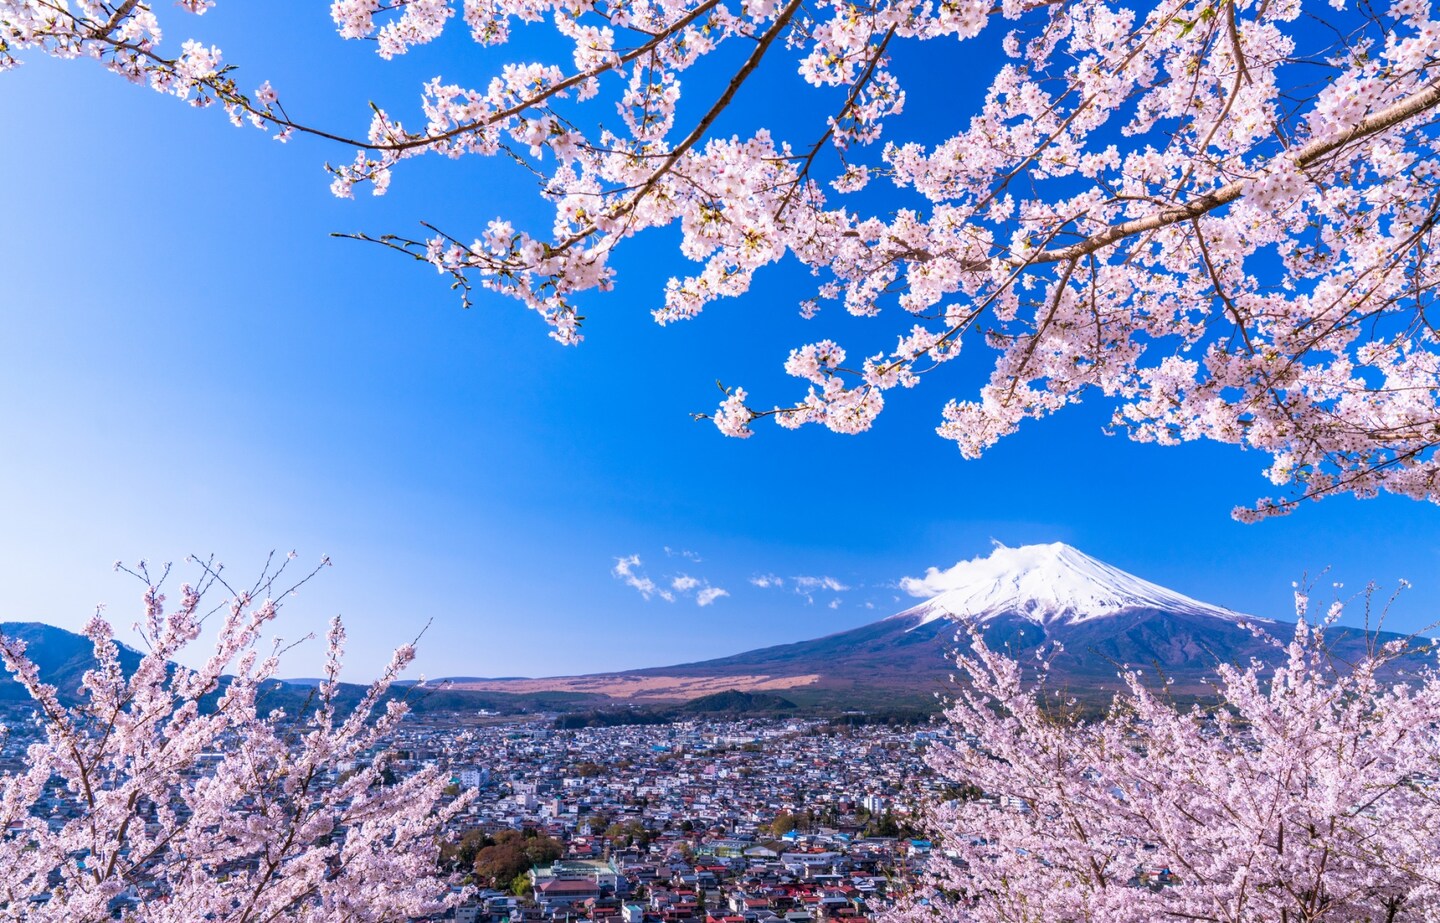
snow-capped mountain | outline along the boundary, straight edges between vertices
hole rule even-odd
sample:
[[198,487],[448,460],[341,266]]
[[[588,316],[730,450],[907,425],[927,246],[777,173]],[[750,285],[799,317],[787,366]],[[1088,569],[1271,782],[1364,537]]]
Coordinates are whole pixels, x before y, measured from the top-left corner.
[[[955,650],[968,644],[967,627],[975,626],[991,649],[1005,650],[1028,666],[1037,663],[1033,655],[1042,649],[1051,655],[1047,684],[1098,705],[1122,684],[1118,674],[1127,668],[1140,669],[1147,680],[1168,681],[1171,695],[1211,696],[1219,664],[1276,659],[1277,647],[1254,635],[1253,622],[1283,641],[1292,626],[1235,612],[1164,587],[1100,561],[1068,545],[1054,544],[995,548],[990,554],[902,581],[902,589],[925,600],[885,619],[830,635],[699,662],[617,673],[525,681],[533,688],[610,695],[620,699],[678,699],[725,689],[769,691],[803,706],[856,707],[870,712],[935,706],[936,696],[952,694]],[[1326,636],[1338,663],[1357,660],[1368,643],[1363,631],[1335,627]]]
[[[1068,545],[1056,543],[1013,548],[998,546],[989,554],[901,582],[902,589],[926,600],[880,621],[815,639],[760,649],[714,660],[633,672],[648,677],[728,677],[739,683],[763,682],[793,701],[852,702],[866,708],[881,703],[912,703],[950,693],[954,651],[966,644],[965,625],[975,625],[992,649],[1005,649],[1026,664],[1035,662],[1032,654],[1057,642],[1064,650],[1052,659],[1048,683],[1098,701],[1120,686],[1119,672],[1134,667],[1150,678],[1170,680],[1172,694],[1210,695],[1218,664],[1275,659],[1277,648],[1252,633],[1256,623],[1277,638],[1288,639],[1291,626],[1192,598],[1098,560]],[[1335,627],[1328,633],[1332,650],[1342,661],[1357,658],[1367,645],[1363,632]],[[789,677],[796,685],[775,685]]]
[[[1012,548],[997,545],[989,554],[901,582],[902,589],[926,600],[880,621],[815,639],[760,649],[703,662],[635,671],[622,675],[668,682],[685,678],[728,679],[741,688],[765,688],[803,704],[808,689],[817,701],[872,705],[877,702],[912,704],[949,693],[954,651],[965,644],[964,625],[977,625],[988,644],[1032,663],[1032,653],[1057,641],[1065,650],[1051,661],[1050,681],[1076,692],[1101,692],[1118,687],[1117,673],[1129,665],[1176,680],[1172,692],[1208,693],[1217,664],[1272,656],[1273,648],[1256,638],[1246,623],[1268,622],[1171,590],[1098,560],[1068,545],[1056,543]],[[1265,626],[1283,638],[1288,627],[1272,623]]]
[[907,578],[901,587],[915,595],[930,595],[925,601],[890,618],[918,620],[917,626],[941,619],[984,621],[1015,614],[1047,626],[1056,622],[1072,625],[1138,610],[1156,610],[1170,613],[1212,617],[1234,622],[1255,618],[1192,598],[1143,579],[1105,563],[1061,542],[1012,548],[998,545],[989,556],[963,561],[944,571],[932,567],[923,578]]

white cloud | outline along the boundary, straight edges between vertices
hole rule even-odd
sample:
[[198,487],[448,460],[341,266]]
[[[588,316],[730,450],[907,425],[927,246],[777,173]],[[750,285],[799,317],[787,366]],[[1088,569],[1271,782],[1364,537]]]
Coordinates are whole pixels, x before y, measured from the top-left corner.
[[[980,582],[993,582],[999,574],[1002,566],[998,559],[993,558],[993,551],[991,556],[977,556],[970,560],[962,560],[947,568],[928,567],[923,577],[903,577],[894,586],[910,596],[929,599],[955,588]],[[1008,549],[1004,544],[992,537],[991,544],[996,551]]]
[[905,577],[899,581],[900,589],[913,597],[930,599],[944,591],[937,586],[942,575],[937,569],[932,567],[928,571],[925,578]]
[[841,606],[842,602],[841,598],[837,597],[837,598],[832,599],[828,606],[831,609],[837,609]]
[[638,554],[616,558],[612,575],[638,591],[646,601],[656,594],[669,603],[674,601],[674,595],[668,591],[660,588],[654,581],[637,570],[643,564]]
[[851,587],[830,576],[795,576],[790,579],[795,583],[797,593],[806,594],[822,588],[832,592],[839,592],[848,591]]
[[973,577],[974,571],[972,562],[960,562],[944,570],[932,566],[927,569],[923,578],[911,577],[902,577],[898,582],[898,588],[910,596],[927,599],[932,598],[964,582],[967,577]]
[[752,576],[748,581],[755,586],[764,589],[783,586],[784,582],[783,578],[773,574],[764,574],[766,575]]
[[[730,595],[729,591],[711,585],[707,579],[681,572],[664,575],[657,580],[643,573],[641,557],[637,554],[615,558],[612,575],[637,591],[647,600],[655,596],[672,603],[683,597],[693,597],[699,606],[709,606],[720,598]],[[692,552],[680,551],[666,547],[664,552],[671,557],[683,557],[689,560],[699,561],[699,557]]]
[[699,563],[703,560],[700,555],[694,551],[681,549],[673,549],[668,546],[664,546],[663,550],[667,557],[680,557],[693,562]]

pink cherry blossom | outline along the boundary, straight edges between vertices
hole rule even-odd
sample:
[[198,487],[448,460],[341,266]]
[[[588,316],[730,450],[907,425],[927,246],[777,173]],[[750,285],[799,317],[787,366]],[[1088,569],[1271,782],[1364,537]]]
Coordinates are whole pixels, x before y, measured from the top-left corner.
[[[291,715],[272,706],[281,649],[261,638],[294,588],[279,583],[287,561],[266,570],[252,590],[232,591],[213,562],[201,563],[197,584],[180,586],[174,603],[143,566],[129,571],[147,582],[138,640],[146,651],[127,677],[112,626],[97,613],[86,626],[96,665],[84,675],[79,704],[66,705],[26,655],[24,642],[0,635],[0,659],[31,696],[39,736],[26,753],[22,770],[4,773],[0,807],[0,916],[37,923],[108,919],[115,900],[128,900],[125,919],[150,923],[271,920],[311,923],[411,918],[444,912],[464,895],[437,873],[438,835],[469,799],[442,800],[446,777],[432,767],[390,782],[387,739],[408,711],[387,693],[415,653],[404,645],[352,709],[341,708],[339,675],[346,634],[337,618],[329,628],[325,674],[309,707]],[[177,664],[176,657],[195,642],[208,613],[218,621],[214,650],[197,669]],[[214,594],[231,597],[217,608]]]
[[1123,688],[1102,717],[1084,720],[1062,690],[1048,688],[1046,660],[1027,666],[988,647],[976,631],[958,658],[959,682],[946,712],[954,743],[930,750],[931,764],[968,793],[932,807],[931,822],[940,839],[922,885],[889,918],[892,923],[1091,920],[1121,923],[1159,921],[1305,920],[1324,923],[1434,920],[1440,911],[1440,807],[1434,792],[1440,773],[1440,679],[1432,654],[1415,651],[1404,639],[1381,644],[1357,664],[1339,663],[1329,653],[1324,637],[1342,611],[1337,602],[1319,625],[1306,623],[1304,594],[1297,596],[1298,625],[1287,643],[1254,631],[1274,645],[1273,665],[1216,663],[1214,703],[1188,706],[1138,668],[1121,670]]
[[[423,236],[356,235],[429,263],[469,300],[476,289],[511,297],[535,313],[561,344],[582,342],[582,304],[614,286],[613,251],[654,228],[678,228],[680,254],[695,265],[656,292],[651,314],[662,325],[695,318],[716,301],[750,294],[769,266],[793,259],[818,278],[800,313],[823,326],[826,302],[887,327],[898,348],[885,353],[816,336],[866,360],[845,367],[801,367],[787,346],[775,355],[804,381],[802,394],[739,410],[730,391],[717,419],[723,432],[744,437],[766,416],[788,428],[814,422],[848,434],[869,429],[891,387],[916,387],[937,364],[963,356],[990,373],[979,389],[937,401],[938,432],[972,458],[1024,425],[1084,399],[1108,403],[1115,432],[1162,445],[1206,438],[1259,451],[1282,496],[1235,510],[1241,520],[1290,512],[1303,499],[1384,492],[1440,500],[1440,330],[1430,313],[1440,176],[1436,125],[1440,30],[1427,0],[1397,0],[1386,9],[1317,0],[1154,1],[1137,7],[1114,0],[950,0],[933,4],[781,0],[333,0],[330,12],[342,39],[372,39],[381,58],[417,53],[452,27],[486,47],[506,45],[515,23],[550,23],[560,51],[546,62],[508,60],[474,87],[438,77],[421,87],[417,107],[400,97],[367,114],[368,131],[348,134],[293,120],[270,85],[246,97],[213,44],[165,39],[152,2],[0,0],[0,70],[31,54],[92,58],[124,77],[286,137],[305,131],[354,149],[330,166],[334,194],[385,193],[411,157],[515,156],[537,175],[554,220],[526,228],[482,212],[473,231],[431,229]],[[790,69],[814,89],[780,124],[763,125],[741,106],[763,69]],[[1006,57],[993,74],[937,75],[905,64],[920,42],[940,42],[960,62],[973,42],[994,42]],[[955,121],[924,141],[886,133],[914,92],[953,94]],[[179,4],[192,14],[214,6],[209,0]]]

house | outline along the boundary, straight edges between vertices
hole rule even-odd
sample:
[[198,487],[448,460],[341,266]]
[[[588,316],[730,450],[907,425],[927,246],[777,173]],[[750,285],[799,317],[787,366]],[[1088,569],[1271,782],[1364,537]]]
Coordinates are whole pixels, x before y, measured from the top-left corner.
[[542,908],[551,909],[558,907],[571,907],[601,897],[602,888],[591,879],[562,879],[552,878],[535,884],[534,889],[535,900]]
[[625,889],[621,886],[625,879],[616,864],[612,861],[593,859],[566,858],[557,860],[548,868],[536,867],[529,873],[532,883],[538,894],[543,883],[555,881],[587,881],[593,883],[599,890],[614,894],[622,893]]

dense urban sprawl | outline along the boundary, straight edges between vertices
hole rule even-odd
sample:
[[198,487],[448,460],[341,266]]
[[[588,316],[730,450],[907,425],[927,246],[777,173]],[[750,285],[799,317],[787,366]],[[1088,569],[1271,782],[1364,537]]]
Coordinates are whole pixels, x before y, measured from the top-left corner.
[[[945,793],[946,783],[930,772],[923,759],[925,747],[945,731],[930,727],[847,726],[804,720],[747,720],[556,730],[542,723],[466,727],[451,719],[431,716],[407,721],[397,772],[435,760],[451,767],[454,792],[476,789],[476,800],[455,828],[449,858],[481,888],[476,899],[458,911],[461,923],[611,919],[632,923],[812,923],[867,920],[884,907],[924,863],[932,846],[921,834],[920,804]],[[508,881],[505,860],[518,854],[541,859]]]

